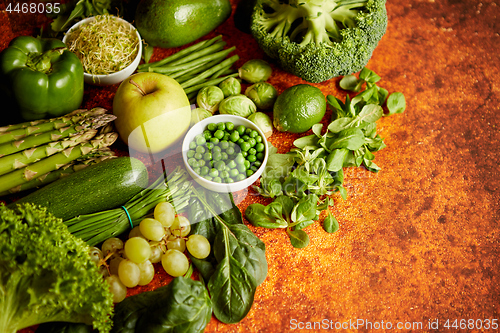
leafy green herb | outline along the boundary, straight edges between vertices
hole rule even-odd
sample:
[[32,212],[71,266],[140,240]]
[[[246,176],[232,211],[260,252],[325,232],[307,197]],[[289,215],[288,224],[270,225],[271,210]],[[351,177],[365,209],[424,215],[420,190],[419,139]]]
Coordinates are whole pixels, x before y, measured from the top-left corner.
[[[266,206],[259,204],[251,204],[245,212],[246,218],[255,226],[286,229],[293,246],[301,248],[308,244],[309,238],[303,229],[319,219],[319,214],[333,204],[333,200],[325,197],[338,192],[344,200],[347,196],[347,192],[343,185],[344,177],[343,168],[364,166],[368,171],[377,172],[381,169],[374,162],[375,152],[385,148],[384,140],[377,133],[376,122],[385,114],[382,106],[386,103],[390,114],[403,112],[405,108],[405,100],[403,94],[397,92],[389,95],[387,90],[376,85],[382,78],[368,68],[364,68],[359,74],[359,79],[352,75],[345,76],[340,82],[341,88],[359,93],[352,98],[347,94],[344,102],[332,95],[327,95],[327,102],[333,112],[331,122],[324,131],[322,124],[315,124],[312,128],[312,134],[298,138],[293,143],[294,147],[286,154],[278,154],[277,149],[270,145],[269,162],[260,180],[260,186],[254,186],[255,191],[263,196],[273,198],[273,202]],[[330,211],[323,222],[324,229],[330,233],[338,230],[338,222]],[[292,202],[292,206],[283,207],[285,196]]]

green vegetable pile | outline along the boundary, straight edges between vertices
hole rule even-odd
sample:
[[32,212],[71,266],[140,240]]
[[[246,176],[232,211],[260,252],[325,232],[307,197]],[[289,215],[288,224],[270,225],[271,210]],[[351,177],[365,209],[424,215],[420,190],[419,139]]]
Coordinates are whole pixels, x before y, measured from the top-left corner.
[[[342,198],[346,200],[347,192],[343,185],[344,177],[343,168],[364,166],[368,171],[377,172],[381,169],[373,162],[376,152],[386,147],[383,140],[377,132],[376,123],[385,114],[382,105],[386,104],[389,112],[387,115],[404,112],[405,106],[404,94],[396,92],[389,96],[387,91],[376,84],[381,78],[371,70],[365,68],[360,72],[359,79],[353,76],[345,76],[340,85],[351,90],[360,91],[363,86],[367,88],[351,99],[348,94],[344,103],[332,95],[327,96],[327,101],[333,112],[333,120],[324,132],[321,122],[312,126],[313,134],[298,138],[290,152],[283,154],[278,154],[275,148],[271,146],[269,159],[258,186],[252,186],[262,196],[274,198],[273,202],[266,206],[256,203],[249,205],[245,212],[246,218],[255,226],[286,229],[293,246],[300,248],[307,246],[310,238],[303,229],[317,221],[321,212],[327,210],[334,202],[328,195],[339,192]],[[328,209],[328,215],[323,224],[324,229],[329,232],[338,230],[338,222]]]
[[384,0],[255,0],[254,6],[250,6],[251,1],[241,1],[247,12],[242,16],[251,17],[245,21],[250,25],[251,32],[261,48],[267,55],[276,60],[283,69],[310,82],[322,82],[341,75],[348,75],[360,71],[368,62],[376,46],[385,33],[387,25],[387,15]]
[[13,333],[23,328],[51,321],[60,321],[89,324],[102,333],[109,332],[111,325],[110,317],[113,310],[112,296],[95,263],[90,259],[88,246],[81,240],[69,233],[62,221],[50,214],[43,208],[27,204],[18,206],[15,211],[0,205],[0,332]]

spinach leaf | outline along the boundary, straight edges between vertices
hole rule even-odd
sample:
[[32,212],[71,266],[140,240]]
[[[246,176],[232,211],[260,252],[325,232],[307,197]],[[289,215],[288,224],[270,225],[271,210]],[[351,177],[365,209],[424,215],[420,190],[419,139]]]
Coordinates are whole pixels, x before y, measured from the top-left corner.
[[130,333],[139,332],[162,333],[199,333],[203,332],[211,318],[212,312],[212,303],[205,287],[200,281],[195,281],[191,279],[182,277],[176,277],[167,285],[152,291],[145,292],[128,297],[121,302],[115,305],[114,322],[111,333]]

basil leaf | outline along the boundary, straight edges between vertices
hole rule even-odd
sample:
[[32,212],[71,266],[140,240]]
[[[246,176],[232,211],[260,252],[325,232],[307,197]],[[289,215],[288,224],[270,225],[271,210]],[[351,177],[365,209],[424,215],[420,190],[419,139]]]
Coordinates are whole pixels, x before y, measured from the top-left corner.
[[289,227],[287,230],[287,234],[289,235],[290,241],[293,247],[298,248],[305,248],[309,243],[309,237],[307,233],[305,231],[301,230],[291,230]]
[[339,148],[341,149],[336,149],[331,152],[328,156],[326,160],[326,164],[327,170],[335,172],[341,170],[343,166],[347,156],[349,152],[349,150],[345,148]]
[[389,111],[389,114],[402,113],[403,113],[406,107],[406,103],[404,94],[400,92],[395,92],[390,95],[389,96],[386,104]]
[[337,220],[329,210],[326,218],[324,219],[323,224],[323,228],[326,232],[331,233],[333,233],[339,230],[339,225]]
[[[234,257],[227,253],[223,260],[219,264],[208,282],[207,286],[210,293],[213,304],[213,312],[216,318],[224,323],[236,323],[240,321],[247,315],[250,310],[254,300],[254,296],[256,289],[256,283],[254,278],[246,270]],[[228,229],[224,229],[225,234]]]
[[350,150],[356,150],[360,148],[365,142],[365,137],[361,129],[357,128],[350,128],[352,129],[347,129],[340,132],[338,138],[330,145],[329,149],[331,150],[339,148],[346,148]]

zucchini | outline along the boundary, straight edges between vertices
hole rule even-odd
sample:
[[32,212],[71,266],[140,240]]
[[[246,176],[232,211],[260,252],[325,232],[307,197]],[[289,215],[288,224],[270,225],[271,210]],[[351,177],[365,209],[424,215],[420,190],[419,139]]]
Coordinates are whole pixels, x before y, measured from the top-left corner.
[[147,168],[140,160],[124,156],[106,160],[85,168],[49,184],[10,204],[14,209],[16,204],[27,202],[43,206],[56,217],[67,220],[77,216],[115,208],[121,206],[135,195],[148,186],[149,177]]

